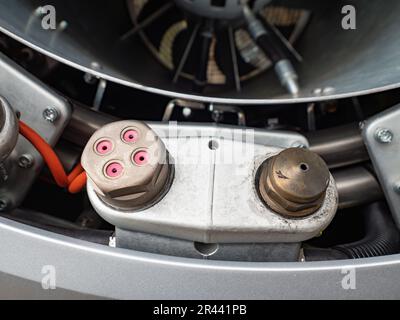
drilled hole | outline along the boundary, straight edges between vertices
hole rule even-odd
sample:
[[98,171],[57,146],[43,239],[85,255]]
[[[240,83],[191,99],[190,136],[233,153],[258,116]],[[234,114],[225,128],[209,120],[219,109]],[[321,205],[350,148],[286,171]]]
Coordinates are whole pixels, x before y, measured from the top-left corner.
[[217,150],[219,146],[218,142],[214,140],[210,140],[208,146],[210,150]]
[[309,169],[309,165],[305,163],[301,163],[303,164],[300,164],[300,169],[304,172],[308,171]]
[[208,243],[194,242],[194,248],[203,256],[210,256],[216,253],[217,252],[219,247],[218,244]]

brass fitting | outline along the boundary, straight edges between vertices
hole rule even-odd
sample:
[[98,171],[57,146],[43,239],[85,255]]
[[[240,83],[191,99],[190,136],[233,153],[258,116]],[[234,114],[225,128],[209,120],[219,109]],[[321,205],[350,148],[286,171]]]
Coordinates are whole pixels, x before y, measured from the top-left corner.
[[106,125],[94,133],[85,147],[81,161],[82,165],[98,196],[106,203],[119,209],[133,210],[146,208],[159,200],[169,188],[173,174],[173,168],[169,161],[169,156],[164,144],[152,129],[143,122],[135,121],[120,121]]
[[270,158],[260,167],[258,185],[260,195],[262,199],[272,210],[285,217],[296,218],[304,217],[310,215],[318,210],[323,203],[328,185],[330,180],[330,173],[327,166],[320,156],[308,150],[299,148],[291,148],[283,151],[277,155]]

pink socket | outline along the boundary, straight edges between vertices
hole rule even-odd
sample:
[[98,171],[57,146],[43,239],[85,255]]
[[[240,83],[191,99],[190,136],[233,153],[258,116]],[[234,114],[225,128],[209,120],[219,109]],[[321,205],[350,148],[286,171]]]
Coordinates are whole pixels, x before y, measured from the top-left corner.
[[102,140],[97,143],[95,148],[97,153],[101,155],[105,155],[111,152],[113,147],[113,145],[111,141],[109,140],[103,139],[105,140]]
[[134,163],[138,165],[144,165],[148,163],[149,157],[148,152],[146,151],[138,151],[138,152],[134,154],[133,159]]
[[117,162],[113,162],[109,164],[108,164],[105,170],[106,175],[111,178],[115,178],[120,176],[123,170],[123,166],[119,163]]
[[136,130],[132,129],[129,129],[124,132],[122,137],[125,142],[132,143],[136,142],[138,139],[139,134]]

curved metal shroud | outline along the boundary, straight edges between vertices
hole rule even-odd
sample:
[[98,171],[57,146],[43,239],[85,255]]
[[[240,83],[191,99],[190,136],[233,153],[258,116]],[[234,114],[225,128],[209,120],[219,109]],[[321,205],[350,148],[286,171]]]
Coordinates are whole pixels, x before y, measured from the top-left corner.
[[[295,46],[305,61],[297,66],[302,89],[299,95],[294,98],[285,94],[272,72],[266,73],[249,82],[244,82],[241,93],[230,90],[202,95],[194,95],[190,90],[172,84],[170,73],[154,60],[138,37],[130,37],[123,42],[120,37],[131,28],[125,1],[94,1],[84,0],[73,3],[59,0],[41,1],[1,0],[0,5],[0,30],[22,42],[60,61],[108,80],[147,91],[186,99],[238,104],[255,104],[288,103],[335,99],[381,91],[400,86],[400,69],[394,67],[400,59],[400,40],[397,35],[400,1],[387,0],[384,5],[379,0],[368,0],[350,1],[345,4],[354,4],[357,9],[357,30],[343,30],[341,26],[343,2],[337,1],[324,2],[323,6],[319,1],[299,1],[281,0],[274,3],[295,7],[306,8],[312,11],[313,17],[306,31]],[[58,23],[65,21],[55,31],[44,30],[41,26],[41,20],[35,12],[38,6],[50,4],[56,6]],[[93,62],[99,64],[101,68],[93,68]]]

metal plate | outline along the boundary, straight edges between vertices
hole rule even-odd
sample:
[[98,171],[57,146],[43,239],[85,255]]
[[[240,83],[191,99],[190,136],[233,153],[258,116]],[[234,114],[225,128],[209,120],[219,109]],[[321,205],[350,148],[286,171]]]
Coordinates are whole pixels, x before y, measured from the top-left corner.
[[[19,112],[22,120],[40,134],[53,147],[58,140],[70,118],[71,114],[71,109],[69,103],[64,99],[59,96],[5,56],[0,53],[0,95],[6,99],[15,112]],[[6,161],[5,166],[10,170],[9,175],[9,179],[4,183],[0,185],[0,199],[5,205],[5,209],[9,209],[17,206],[21,203],[32,184],[35,178],[39,173],[43,163],[42,157],[28,141],[20,135],[16,147],[10,156]],[[44,119],[43,113],[46,108],[53,108],[57,110],[58,114],[58,118],[53,123]],[[21,155],[31,155],[33,160],[32,166],[28,168],[19,168],[18,161]]]
[[[400,229],[400,104],[396,106],[385,111],[368,120],[365,124],[363,130],[363,137],[376,172],[396,223]],[[377,135],[381,130],[387,130],[387,136],[381,136],[381,140]],[[388,140],[384,140],[386,137]]]
[[290,219],[284,218],[273,212],[262,203],[255,188],[255,179],[257,170],[263,161],[282,150],[297,143],[307,145],[306,139],[299,134],[248,129],[217,128],[198,127],[198,131],[185,125],[181,131],[179,125],[171,135],[156,128],[175,162],[175,175],[174,180],[168,192],[162,200],[149,208],[138,212],[119,211],[108,206],[100,200],[93,189],[92,184],[88,181],[88,194],[94,208],[105,220],[123,229],[138,231],[206,243],[298,242],[311,238],[321,232],[332,220],[337,208],[337,191],[332,177],[323,206],[313,215],[300,219]]

